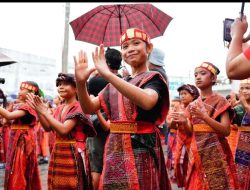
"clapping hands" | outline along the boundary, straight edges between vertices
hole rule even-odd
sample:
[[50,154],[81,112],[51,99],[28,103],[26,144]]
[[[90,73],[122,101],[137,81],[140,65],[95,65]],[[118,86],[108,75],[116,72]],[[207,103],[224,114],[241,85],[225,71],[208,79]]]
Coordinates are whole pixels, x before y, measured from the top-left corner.
[[48,109],[46,104],[44,103],[43,102],[42,98],[38,96],[33,94],[34,93],[29,93],[27,94],[27,98],[26,102],[38,113],[43,114],[47,113],[47,111]]
[[189,110],[192,117],[192,118],[196,118],[204,120],[204,118],[208,115],[206,109],[202,106],[204,105],[200,105],[198,102],[195,102],[191,103]]

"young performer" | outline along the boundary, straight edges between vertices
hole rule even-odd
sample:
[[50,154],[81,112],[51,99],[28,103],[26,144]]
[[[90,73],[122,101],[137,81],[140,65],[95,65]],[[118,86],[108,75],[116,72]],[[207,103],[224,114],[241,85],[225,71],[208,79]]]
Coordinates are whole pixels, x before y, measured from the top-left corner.
[[[186,135],[184,128],[181,123],[176,122],[178,125],[177,132],[175,153],[174,160],[174,174],[178,187],[184,187],[187,173],[188,159],[188,152],[190,148],[191,138],[192,140],[191,136]],[[197,88],[193,85],[189,84],[183,84],[176,90],[179,92],[181,103],[180,110],[178,110],[184,114],[185,114],[187,106],[199,97],[199,92]]]
[[91,181],[89,161],[86,152],[86,139],[88,135],[92,136],[96,134],[89,117],[82,112],[79,102],[77,100],[77,93],[75,80],[72,74],[59,73],[56,81],[56,85],[58,88],[59,95],[64,99],[65,103],[57,107],[53,115],[49,112],[45,103],[38,96],[28,95],[28,103],[35,109],[38,114],[40,122],[46,131],[54,130],[56,133],[56,139],[49,163],[48,184],[48,190],[61,189],[91,189]]
[[39,173],[36,151],[36,137],[34,128],[37,123],[37,115],[35,111],[26,103],[26,95],[29,93],[40,95],[39,87],[36,82],[30,81],[26,81],[21,83],[19,92],[18,97],[18,104],[16,104],[14,110],[11,112],[1,107],[0,108],[0,115],[8,120],[11,120],[11,129],[7,154],[4,189],[7,190],[17,189],[24,190],[42,189],[41,184]]
[[[95,68],[89,68],[86,53],[80,50],[77,60],[74,56],[75,62],[75,71],[77,82],[77,86],[79,94],[79,98],[83,111],[87,113],[93,113],[102,108],[107,115],[110,122],[110,134],[106,142],[104,156],[104,164],[99,189],[162,189],[171,189],[166,170],[162,148],[159,133],[156,132],[157,126],[165,120],[169,106],[169,94],[167,85],[164,79],[158,72],[148,71],[147,64],[148,56],[152,50],[153,46],[148,35],[142,30],[132,28],[126,30],[121,37],[121,51],[124,61],[131,66],[132,74],[124,80],[111,72],[107,66],[104,54],[104,46],[97,47],[95,51],[92,55],[95,66]],[[90,75],[95,69],[110,83],[99,93],[98,97],[91,99],[87,92],[86,82]]]
[[176,145],[177,141],[176,142],[177,129],[177,125],[179,125],[175,122],[173,122],[173,120],[171,116],[172,112],[175,112],[180,110],[181,105],[181,101],[179,97],[173,97],[175,98],[171,99],[170,108],[168,114],[166,118],[167,127],[169,132],[168,131],[167,142],[167,153],[166,164],[167,170],[170,176],[171,181],[172,181],[174,184],[176,180],[173,174],[174,168],[174,161]]
[[194,77],[195,75],[195,84],[200,90],[200,94],[199,98],[189,104],[187,108],[190,120],[190,121],[182,114],[176,113],[175,117],[184,123],[184,126],[188,134],[192,134],[192,139],[189,154],[189,163],[186,181],[186,189],[194,190],[217,189],[238,189],[239,187],[233,157],[226,138],[230,133],[230,120],[229,113],[230,105],[226,99],[212,90],[212,86],[216,83],[217,76],[220,71],[216,66],[208,62],[203,62],[202,64],[195,68]]
[[233,123],[237,124],[238,128],[237,143],[235,157],[235,161],[241,190],[248,190],[250,187],[250,78],[241,81],[239,91],[240,103],[239,105],[235,107],[236,116]]

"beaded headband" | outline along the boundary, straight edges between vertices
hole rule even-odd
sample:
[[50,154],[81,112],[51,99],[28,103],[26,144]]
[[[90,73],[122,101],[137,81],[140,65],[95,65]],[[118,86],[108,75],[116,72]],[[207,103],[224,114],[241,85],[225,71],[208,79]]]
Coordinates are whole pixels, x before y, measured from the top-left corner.
[[26,89],[31,91],[36,92],[38,91],[38,87],[35,86],[31,84],[24,82],[22,82],[20,86],[21,89]]
[[217,67],[212,64],[208,62],[204,62],[199,66],[195,68],[200,68],[198,67],[204,68],[211,72],[212,74],[217,75],[221,72],[220,71]]
[[132,39],[139,39],[145,41],[146,43],[150,43],[150,38],[148,34],[141,30],[134,28],[129,28],[131,29],[127,29],[122,35],[120,39],[120,43],[121,45],[126,41]]
[[250,84],[250,78],[242,80],[241,80],[240,84]]

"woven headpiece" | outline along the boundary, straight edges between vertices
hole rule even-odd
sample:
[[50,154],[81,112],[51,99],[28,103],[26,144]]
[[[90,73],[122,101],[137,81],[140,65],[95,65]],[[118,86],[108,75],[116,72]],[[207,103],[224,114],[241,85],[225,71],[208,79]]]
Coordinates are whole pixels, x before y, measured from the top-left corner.
[[204,68],[211,72],[212,74],[217,75],[221,72],[220,71],[216,66],[211,63],[207,62],[203,62],[200,66],[196,67],[197,68],[202,67],[200,68]]
[[38,87],[35,86],[31,84],[26,82],[22,82],[20,86],[21,89],[26,89],[32,91],[36,93],[38,91]]
[[248,79],[241,80],[240,84],[250,84],[250,78],[246,78]]
[[125,41],[132,39],[139,39],[145,41],[146,43],[150,43],[150,39],[149,35],[145,32],[139,29],[133,28],[129,28],[131,29],[127,29],[121,36],[120,41],[121,46]]
[[71,84],[75,87],[76,87],[76,82],[74,74],[66,73],[60,73],[59,72],[58,77],[56,80],[56,87],[58,87],[60,82],[65,81],[63,82],[67,82]]

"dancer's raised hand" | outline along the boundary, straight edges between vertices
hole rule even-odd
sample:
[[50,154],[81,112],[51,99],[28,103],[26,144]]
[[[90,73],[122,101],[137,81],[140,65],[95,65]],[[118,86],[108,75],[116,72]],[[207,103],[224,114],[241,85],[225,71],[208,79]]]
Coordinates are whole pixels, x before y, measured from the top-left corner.
[[111,72],[109,69],[109,68],[106,62],[104,50],[104,46],[102,43],[98,48],[97,46],[95,50],[92,54],[92,56],[95,66],[95,67],[100,75],[102,75],[104,78],[108,76]]
[[89,68],[88,65],[88,60],[86,52],[85,52],[81,50],[78,54],[78,60],[75,55],[74,57],[75,67],[75,73],[76,81],[81,82],[86,82],[88,79],[90,75],[94,70],[95,72],[95,68]]

